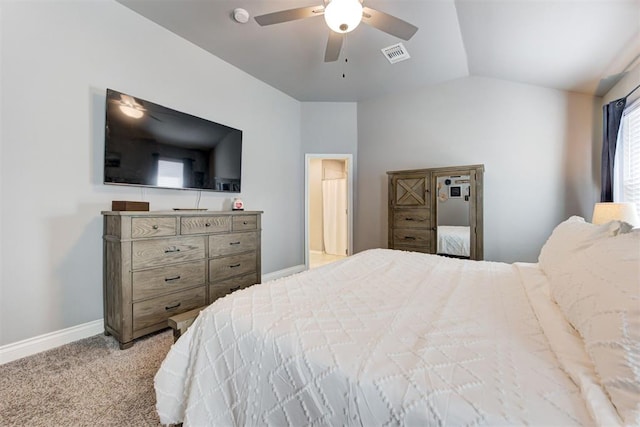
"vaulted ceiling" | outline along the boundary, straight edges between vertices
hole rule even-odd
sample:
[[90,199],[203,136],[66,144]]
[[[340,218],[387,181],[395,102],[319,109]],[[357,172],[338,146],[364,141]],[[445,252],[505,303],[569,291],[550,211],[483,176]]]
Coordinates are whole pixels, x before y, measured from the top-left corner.
[[[440,83],[466,76],[484,76],[563,90],[599,95],[605,94],[625,72],[637,65],[640,54],[640,0],[364,0],[364,5],[398,17],[420,28],[409,41],[403,41],[363,23],[347,35],[338,62],[325,63],[323,59],[329,31],[322,16],[262,27],[252,18],[266,13],[306,6],[321,5],[323,0],[118,0],[124,5],[238,68],[301,101],[357,101]],[[391,65],[380,49],[403,42],[411,58]],[[244,25],[232,19],[233,10],[239,7],[247,10],[251,17]]]

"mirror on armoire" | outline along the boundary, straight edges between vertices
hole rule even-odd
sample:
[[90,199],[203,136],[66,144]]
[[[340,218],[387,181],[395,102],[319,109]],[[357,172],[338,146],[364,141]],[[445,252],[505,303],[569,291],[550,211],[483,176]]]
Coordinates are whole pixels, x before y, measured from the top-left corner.
[[433,208],[435,227],[436,253],[440,255],[459,258],[479,260],[483,259],[482,206],[482,166],[441,169],[434,171],[432,182],[435,187],[434,192]]

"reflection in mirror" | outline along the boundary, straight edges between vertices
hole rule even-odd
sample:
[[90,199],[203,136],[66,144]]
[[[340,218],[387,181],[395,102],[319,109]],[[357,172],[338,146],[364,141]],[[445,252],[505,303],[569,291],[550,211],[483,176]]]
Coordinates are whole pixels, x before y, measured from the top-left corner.
[[469,258],[471,253],[470,245],[470,175],[447,175],[437,177],[436,186],[437,204],[436,208],[437,224],[437,254],[441,255],[464,258]]

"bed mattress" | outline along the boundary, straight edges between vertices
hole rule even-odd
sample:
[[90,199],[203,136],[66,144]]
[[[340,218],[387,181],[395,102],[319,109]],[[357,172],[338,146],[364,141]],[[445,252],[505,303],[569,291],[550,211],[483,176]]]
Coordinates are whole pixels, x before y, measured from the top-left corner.
[[[204,309],[192,326],[172,348],[155,378],[157,409],[162,422],[190,425],[357,426],[388,425],[592,425],[596,419],[607,420],[607,399],[591,404],[566,369],[570,361],[560,361],[538,317],[527,286],[527,277],[534,277],[539,289],[541,277],[516,265],[462,260],[376,248],[323,267],[235,292]],[[600,403],[604,406],[604,419],[594,415]],[[587,365],[578,375],[594,375]],[[554,345],[562,347],[562,338]]]

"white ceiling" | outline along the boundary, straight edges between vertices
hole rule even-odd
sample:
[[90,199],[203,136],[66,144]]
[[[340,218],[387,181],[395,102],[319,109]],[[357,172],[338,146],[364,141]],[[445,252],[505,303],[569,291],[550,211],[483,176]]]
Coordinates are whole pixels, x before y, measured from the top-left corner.
[[[394,15],[420,28],[411,40],[403,42],[412,59],[391,65],[379,50],[402,41],[363,23],[348,35],[339,60],[333,63],[323,63],[328,30],[321,16],[263,27],[254,22],[254,16],[286,9],[322,4],[322,0],[117,0],[122,4],[259,79],[301,101],[356,101],[439,83],[466,76],[484,76],[589,94],[604,95],[630,65],[636,65],[640,54],[640,0],[363,0],[367,6]],[[252,16],[247,24],[239,24],[230,17],[237,6],[246,9]]]

